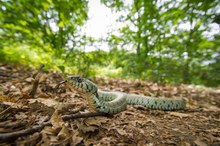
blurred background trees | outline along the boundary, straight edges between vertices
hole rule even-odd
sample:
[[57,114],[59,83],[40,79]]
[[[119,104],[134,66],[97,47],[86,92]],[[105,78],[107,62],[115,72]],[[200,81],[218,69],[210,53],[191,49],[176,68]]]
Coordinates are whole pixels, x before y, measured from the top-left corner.
[[[88,5],[89,1],[85,0],[0,0],[0,58],[2,62],[6,62],[21,63],[34,66],[40,63],[44,63],[50,68],[55,68],[67,73],[71,73],[80,74],[84,76],[102,76],[126,78],[150,80],[158,82],[167,83],[201,84],[209,86],[219,86],[220,82],[220,30],[212,27],[217,24],[220,26],[220,4],[218,0],[205,1],[199,0],[192,1],[188,0],[134,0],[129,2],[124,0],[117,0],[113,1],[101,0],[101,3],[118,16],[117,23],[121,26],[114,26],[115,30],[110,30],[105,37],[98,38],[94,38],[83,33],[83,28],[89,18],[88,15],[89,9]],[[104,43],[108,50],[99,47],[99,43]],[[94,46],[95,50],[89,51],[87,46]],[[96,23],[102,23],[102,19],[100,21]]]

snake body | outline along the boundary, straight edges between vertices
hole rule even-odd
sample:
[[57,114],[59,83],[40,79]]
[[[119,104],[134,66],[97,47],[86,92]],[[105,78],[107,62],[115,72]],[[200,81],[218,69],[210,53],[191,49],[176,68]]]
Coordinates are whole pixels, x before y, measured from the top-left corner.
[[146,96],[134,94],[128,94],[121,92],[109,92],[98,89],[96,85],[88,79],[79,77],[80,76],[68,76],[67,78],[74,88],[86,94],[88,98],[90,105],[92,105],[100,112],[102,112],[110,114],[115,114],[120,112],[126,110],[128,104],[133,104],[142,105],[147,107],[151,109],[166,110],[177,110],[184,109],[186,105],[186,104],[185,100],[181,99],[161,98]]

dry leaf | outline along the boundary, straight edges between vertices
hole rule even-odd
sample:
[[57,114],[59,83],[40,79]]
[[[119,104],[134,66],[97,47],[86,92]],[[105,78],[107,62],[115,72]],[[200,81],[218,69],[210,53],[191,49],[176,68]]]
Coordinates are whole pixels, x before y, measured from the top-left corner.
[[32,85],[28,85],[23,88],[21,89],[23,90],[21,90],[23,94],[27,93],[28,94],[32,89]]
[[43,104],[49,107],[53,107],[54,108],[60,103],[56,101],[57,100],[46,98],[38,98],[36,99],[28,99],[29,103],[33,103],[38,102]]
[[48,136],[44,133],[42,133],[42,138],[40,142],[39,141],[37,145],[44,146],[49,146],[51,142],[49,136]]
[[116,128],[118,129],[114,129],[121,135],[126,136],[128,135],[126,131],[122,129]]
[[78,145],[80,142],[81,144],[81,142],[83,139],[84,138],[79,136],[79,132],[78,131],[74,131],[74,133],[72,137],[72,141],[71,145],[74,146]]
[[89,118],[84,120],[84,121],[87,126],[94,125],[99,126],[103,123],[105,123],[110,119],[108,119],[105,117],[92,117],[94,118]]
[[55,110],[53,114],[54,115],[52,115],[50,120],[52,125],[54,129],[61,128],[63,127],[64,123],[64,122],[61,117],[58,113],[58,110]]
[[198,138],[193,142],[198,146],[209,146],[207,144],[203,142]]
[[46,81],[48,77],[46,74],[41,74],[41,76],[39,80],[39,83]]
[[87,119],[78,119],[77,121],[77,125],[78,129],[82,131],[83,133],[92,132],[93,132],[99,129],[98,126],[94,125],[89,125],[89,119],[87,122]]
[[57,134],[59,135],[57,135],[59,140],[62,140],[67,138],[67,136],[68,138],[70,134],[69,131],[65,125],[63,125],[61,131]]
[[48,126],[44,127],[44,129],[40,132],[48,135],[57,135],[57,134],[59,131],[59,129],[55,129],[49,126]]
[[187,114],[176,112],[169,112],[170,115],[175,116],[180,118],[191,117],[189,114]]
[[24,80],[27,82],[32,83],[34,80],[34,78],[30,77],[29,77]]

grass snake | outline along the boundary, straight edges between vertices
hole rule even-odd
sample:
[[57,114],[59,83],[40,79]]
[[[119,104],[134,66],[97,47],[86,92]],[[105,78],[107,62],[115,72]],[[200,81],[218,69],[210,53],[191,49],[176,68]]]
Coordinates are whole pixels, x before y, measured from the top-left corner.
[[87,79],[79,76],[67,76],[67,80],[76,90],[80,91],[86,95],[87,96],[87,100],[91,108],[92,107],[96,109],[97,111],[106,113],[111,114],[115,114],[120,112],[126,110],[128,104],[131,104],[142,105],[151,109],[166,110],[177,110],[184,109],[186,105],[186,103],[184,99],[159,98],[134,94],[128,94],[121,92],[110,92],[104,91],[98,88],[94,83]]

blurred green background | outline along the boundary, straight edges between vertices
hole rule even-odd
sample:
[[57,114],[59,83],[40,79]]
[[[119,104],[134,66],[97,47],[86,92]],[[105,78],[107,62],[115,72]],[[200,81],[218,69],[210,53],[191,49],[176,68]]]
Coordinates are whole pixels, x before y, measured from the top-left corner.
[[[120,0],[111,1],[103,0],[99,1],[95,0],[90,1],[86,0],[0,0],[0,59],[2,63],[24,64],[33,67],[38,67],[42,62],[49,68],[59,70],[65,73],[69,73],[78,74],[87,77],[96,76],[132,79],[137,79],[148,80],[162,83],[185,84],[197,84],[209,86],[220,86],[220,4],[219,0],[137,0],[132,1]],[[94,34],[105,24],[108,19],[92,20],[96,23],[95,27],[89,27],[88,22],[97,15],[105,12],[93,7],[99,5],[112,13],[111,27],[106,29],[105,34],[95,37],[86,32],[94,30]],[[94,16],[89,16],[93,11],[97,11]]]

